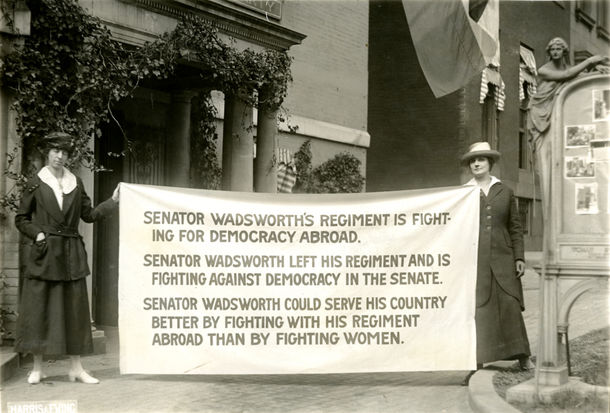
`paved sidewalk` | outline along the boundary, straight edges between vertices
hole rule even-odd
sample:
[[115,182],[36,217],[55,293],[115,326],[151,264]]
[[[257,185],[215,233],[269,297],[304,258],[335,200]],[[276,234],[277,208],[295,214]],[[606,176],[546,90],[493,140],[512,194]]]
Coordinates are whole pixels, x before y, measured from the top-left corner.
[[[459,385],[466,372],[384,373],[316,375],[180,376],[120,375],[118,366],[119,360],[116,331],[107,331],[108,341],[106,354],[83,358],[83,365],[102,381],[98,386],[67,382],[68,359],[48,362],[45,370],[49,377],[42,384],[34,386],[26,384],[26,376],[30,366],[22,366],[14,377],[5,382],[1,391],[3,412],[7,412],[7,402],[77,400],[79,413],[107,412],[348,412],[468,413],[472,411],[468,399],[468,388]],[[582,295],[572,309],[570,320],[570,339],[592,330],[608,325],[608,291],[594,291]],[[536,353],[538,321],[538,276],[529,268],[524,278],[526,309],[524,315],[533,353]]]
[[37,386],[26,384],[26,376],[29,366],[24,366],[17,375],[6,383],[2,391],[2,403],[5,408],[8,401],[77,400],[79,413],[100,412],[344,412],[390,412],[455,413],[470,412],[467,388],[459,385],[465,373],[457,372],[361,374],[309,375],[189,376],[178,376],[120,375],[118,367],[118,352],[112,348],[104,355],[83,358],[84,366],[102,381],[97,385],[87,385],[68,382],[66,372],[69,365],[66,359],[46,365],[47,379]]

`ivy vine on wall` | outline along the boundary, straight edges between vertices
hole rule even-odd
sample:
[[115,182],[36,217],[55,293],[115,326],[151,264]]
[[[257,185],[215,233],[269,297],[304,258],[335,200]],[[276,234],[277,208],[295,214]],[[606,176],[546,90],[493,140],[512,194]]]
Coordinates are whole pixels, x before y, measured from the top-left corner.
[[211,189],[221,189],[222,171],[217,161],[216,145],[218,138],[216,131],[215,121],[216,117],[216,109],[212,101],[210,91],[202,91],[193,101],[191,140],[191,148],[193,155],[191,162],[191,180],[195,187]]
[[[98,164],[90,147],[91,139],[102,137],[101,125],[106,122],[117,122],[113,115],[112,106],[121,100],[130,97],[143,79],[166,79],[172,76],[178,64],[196,60],[202,79],[212,87],[227,94],[241,93],[255,107],[264,107],[273,110],[280,107],[286,95],[288,85],[292,80],[290,69],[291,59],[286,52],[268,50],[257,52],[250,50],[238,51],[231,42],[222,42],[214,25],[196,17],[183,19],[172,32],[165,33],[156,40],[137,48],[131,48],[113,39],[109,29],[97,18],[86,13],[75,0],[28,0],[27,4],[31,12],[31,34],[0,64],[0,79],[3,87],[13,92],[17,134],[19,139],[18,147],[10,151],[6,173],[15,183],[0,200],[1,207],[15,210],[22,189],[32,171],[20,169],[18,158],[21,151],[26,154],[32,153],[38,140],[50,131],[58,130],[70,133],[75,139],[75,149],[71,166],[84,165],[95,171],[104,168]],[[213,186],[219,182],[220,170],[214,163],[215,136],[212,127],[214,108],[205,97],[198,100],[205,112],[195,128],[197,146],[201,152],[193,155],[198,182]],[[129,136],[124,136],[127,142],[124,146],[129,149]],[[217,174],[211,177],[200,177],[206,173]]]

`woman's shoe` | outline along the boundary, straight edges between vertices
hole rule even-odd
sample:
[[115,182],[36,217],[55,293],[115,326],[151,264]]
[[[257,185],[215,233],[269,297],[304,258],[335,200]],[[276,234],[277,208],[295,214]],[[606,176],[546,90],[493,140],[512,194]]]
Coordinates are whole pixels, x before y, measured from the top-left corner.
[[522,371],[526,371],[535,369],[535,366],[529,357],[527,357],[519,359],[519,366]]
[[39,384],[43,379],[47,378],[47,375],[39,371],[31,371],[28,376],[28,383],[31,384]]
[[28,375],[28,379],[27,380],[29,384],[39,384],[41,380],[43,377],[42,373],[39,371],[33,371]]
[[99,382],[98,378],[93,377],[90,375],[84,370],[78,373],[70,372],[69,371],[68,378],[69,376],[69,381],[74,382],[78,380],[79,381],[85,384],[98,384]]

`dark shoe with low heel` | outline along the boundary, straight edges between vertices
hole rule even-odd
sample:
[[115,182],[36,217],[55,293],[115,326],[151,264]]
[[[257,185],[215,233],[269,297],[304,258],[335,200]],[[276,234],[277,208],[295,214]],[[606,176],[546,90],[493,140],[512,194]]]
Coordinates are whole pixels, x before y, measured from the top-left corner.
[[519,366],[520,370],[525,371],[527,371],[535,369],[535,366],[529,357],[523,359],[519,359]]

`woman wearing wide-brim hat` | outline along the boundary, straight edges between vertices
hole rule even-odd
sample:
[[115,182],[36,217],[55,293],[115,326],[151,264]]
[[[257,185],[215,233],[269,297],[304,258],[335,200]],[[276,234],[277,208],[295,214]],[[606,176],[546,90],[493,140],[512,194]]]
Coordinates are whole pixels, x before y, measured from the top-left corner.
[[[480,219],[477,272],[475,317],[477,338],[477,363],[480,367],[485,363],[501,360],[518,360],[522,369],[532,368],[529,343],[522,313],[524,306],[521,278],[525,270],[523,233],[515,197],[512,190],[491,174],[491,169],[500,157],[500,153],[490,147],[489,142],[476,142],[470,146],[469,151],[462,156],[461,163],[468,168],[473,178],[466,184],[477,185],[480,189]],[[466,377],[464,384],[467,384],[471,374]]]
[[83,241],[78,231],[79,220],[91,223],[114,211],[119,199],[118,185],[111,198],[93,208],[81,180],[67,169],[65,165],[73,151],[73,138],[64,132],[54,132],[44,136],[39,146],[47,164],[26,184],[15,219],[16,226],[31,242],[22,279],[15,345],[16,352],[33,354],[33,369],[28,378],[29,384],[37,384],[45,377],[42,371],[42,355],[69,355],[71,360],[69,375],[70,381],[78,381],[89,384],[100,382],[83,369],[80,356],[93,352],[90,315],[86,282],[85,277],[90,273]]

